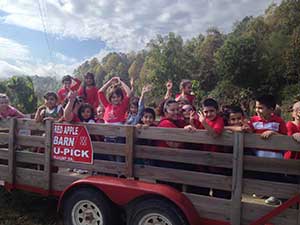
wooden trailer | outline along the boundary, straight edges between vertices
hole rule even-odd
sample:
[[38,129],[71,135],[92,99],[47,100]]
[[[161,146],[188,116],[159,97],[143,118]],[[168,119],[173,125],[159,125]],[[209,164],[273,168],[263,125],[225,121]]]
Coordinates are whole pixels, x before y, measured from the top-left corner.
[[[277,135],[265,141],[255,134],[233,133],[224,132],[220,137],[213,139],[204,130],[190,133],[182,129],[168,129],[158,128],[138,129],[132,126],[122,126],[98,124],[83,124],[87,129],[90,135],[103,137],[110,136],[124,137],[125,143],[112,143],[101,141],[92,141],[94,154],[121,156],[124,160],[112,160],[108,158],[94,159],[93,164],[85,164],[58,160],[51,157],[52,145],[52,133],[54,124],[49,121],[45,124],[26,119],[0,120],[0,180],[5,181],[5,186],[8,190],[19,189],[39,193],[43,195],[53,195],[60,198],[58,207],[64,217],[68,217],[71,213],[75,218],[63,218],[67,225],[80,225],[101,217],[103,225],[111,225],[106,221],[112,221],[108,216],[112,217],[115,210],[126,215],[127,225],[169,224],[176,225],[227,224],[238,225],[245,224],[256,225],[263,224],[286,225],[300,225],[299,194],[300,161],[279,159],[261,158],[245,154],[250,149],[270,149],[300,151],[300,145],[287,136]],[[164,148],[153,145],[155,140],[173,141],[191,144],[192,148]],[[275,196],[284,202],[281,206],[269,206],[251,196],[255,193],[257,195]],[[73,213],[80,212],[80,199],[84,200],[84,195],[88,198],[87,202],[96,207],[87,214],[79,216]],[[203,144],[223,146],[227,150],[223,152],[209,152],[202,149]],[[71,168],[87,170],[88,174],[77,174],[67,171]],[[100,197],[101,201],[93,200],[91,196]],[[107,201],[110,208],[102,205],[103,201]],[[268,174],[272,173],[275,179],[268,179]],[[203,194],[201,190],[210,190],[208,194]],[[27,130],[26,136],[21,130]],[[221,195],[216,197],[217,190]],[[40,152],[36,149],[45,149]],[[100,211],[96,208],[99,204]]]

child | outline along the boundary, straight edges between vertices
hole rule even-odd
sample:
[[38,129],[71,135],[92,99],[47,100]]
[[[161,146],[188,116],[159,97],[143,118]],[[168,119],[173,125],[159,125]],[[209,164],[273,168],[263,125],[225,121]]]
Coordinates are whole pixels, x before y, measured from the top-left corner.
[[105,109],[100,103],[98,107],[97,106],[96,114],[96,118],[95,118],[97,123],[103,123],[105,122],[103,118],[104,117]]
[[151,86],[149,85],[147,85],[142,88],[142,91],[140,99],[137,102],[137,99],[134,99],[134,101],[131,101],[129,105],[129,113],[126,122],[126,124],[132,125],[136,125],[141,120],[143,111],[144,111],[144,97],[147,92],[151,91]]
[[63,115],[63,110],[61,105],[59,104],[58,103],[58,97],[56,93],[54,92],[47,92],[44,96],[44,104],[38,108],[36,113],[35,116],[35,120],[38,122],[43,122],[47,120],[58,121]]
[[87,103],[84,103],[79,107],[78,112],[78,117],[81,123],[82,122],[91,123],[95,123],[95,116],[94,109],[91,105]]
[[81,105],[84,104],[83,99],[79,96],[78,96],[76,91],[74,92],[69,92],[67,99],[67,103],[65,108],[64,109],[64,114],[63,119],[68,122],[81,122],[78,116],[78,112]]
[[226,112],[226,117],[228,126],[225,126],[225,130],[231,131],[234,132],[234,131],[239,132],[251,132],[251,129],[247,122],[245,120],[245,116],[243,110],[238,106],[230,106]]
[[[287,134],[287,131],[285,123],[282,118],[275,115],[274,112],[276,105],[275,98],[271,95],[264,95],[256,99],[255,108],[257,115],[252,117],[249,124],[254,133],[260,134],[263,139],[269,139],[272,135],[277,134],[283,134],[283,135]],[[283,157],[282,152],[274,150],[275,151],[269,150],[255,150],[256,156],[260,157],[275,158],[282,159]],[[281,201],[273,196],[268,197],[265,201],[266,204],[276,205],[281,204]],[[278,180],[278,175],[267,173],[266,174],[258,175],[259,179],[260,178],[271,180]]]
[[19,118],[24,118],[25,116],[25,115],[9,104],[9,99],[7,95],[3,93],[0,93],[0,119],[6,119],[14,117]]
[[[293,117],[293,121],[288,121],[286,125],[287,129],[287,133],[290,137],[291,135],[295,141],[300,142],[300,102],[296,102],[293,106],[292,117]],[[300,152],[296,152],[288,151],[284,154],[284,158],[287,159],[300,159]]]
[[[197,129],[203,129],[207,130],[209,135],[213,137],[217,137],[222,134],[224,127],[224,122],[223,118],[218,115],[218,113],[219,107],[217,102],[213,99],[211,98],[207,98],[209,99],[205,99],[202,103],[202,111],[199,111],[199,119],[200,125]],[[211,146],[210,151],[215,151],[217,146]]]
[[77,94],[83,98],[85,103],[88,103],[94,107],[95,110],[97,108],[99,104],[99,100],[97,96],[98,89],[97,88],[95,82],[95,78],[93,73],[88,72],[84,77],[84,81],[82,86],[80,87]]
[[156,126],[155,123],[155,119],[156,117],[154,109],[150,108],[145,108],[142,113],[142,117],[139,124],[137,124],[137,128],[145,127]]
[[[121,81],[119,77],[113,77],[113,78],[103,85],[103,86],[98,92],[98,96],[100,101],[105,108],[105,111],[103,119],[104,119],[105,123],[123,124],[125,121],[125,115],[128,109],[129,97],[131,94],[131,92],[129,88],[125,83]],[[117,83],[118,83],[122,86],[120,87],[116,86],[111,88],[108,94],[108,99],[106,98],[105,93],[109,86],[110,86]],[[123,88],[126,94],[125,97],[122,89]]]
[[[285,123],[282,118],[277,116],[273,113],[275,109],[276,105],[275,98],[271,95],[264,95],[256,99],[255,110],[257,115],[252,117],[249,124],[254,133],[260,134],[263,139],[267,139],[271,136],[275,134],[281,134],[286,135],[287,131]],[[255,154],[259,157],[282,158],[282,154],[280,152],[276,151],[257,150]]]
[[195,97],[196,96],[191,94],[192,92],[192,82],[189,80],[185,79],[181,81],[180,85],[180,89],[181,93],[176,94],[175,99],[177,100],[180,96],[184,97],[188,100],[190,104],[194,105]]
[[[77,91],[80,86],[81,82],[80,80],[69,75],[67,75],[63,77],[62,80],[63,87],[62,88],[58,90],[57,94],[59,99],[59,103],[62,104],[64,104],[65,100],[68,95],[69,91]],[[73,85],[72,82],[72,81],[74,81]]]
[[183,105],[181,110],[182,116],[184,122],[184,126],[186,126],[190,125],[194,128],[199,127],[199,122],[198,117],[195,111],[195,108],[189,103],[184,105]]

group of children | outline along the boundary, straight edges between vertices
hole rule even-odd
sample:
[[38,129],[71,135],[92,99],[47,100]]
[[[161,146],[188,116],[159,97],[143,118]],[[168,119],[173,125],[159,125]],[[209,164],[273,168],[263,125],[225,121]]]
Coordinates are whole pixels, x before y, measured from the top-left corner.
[[[144,96],[151,91],[151,85],[145,85],[142,89],[140,98],[134,96],[135,89],[133,79],[131,81],[131,87],[129,87],[118,77],[113,77],[108,81],[98,90],[95,84],[95,78],[93,73],[87,73],[84,77],[84,82],[69,75],[62,78],[63,87],[56,92],[47,92],[44,97],[45,101],[43,105],[38,108],[35,115],[35,120],[39,122],[47,120],[74,122],[121,124],[135,125],[139,128],[152,126],[170,128],[183,128],[188,132],[192,132],[198,129],[207,130],[209,135],[216,137],[222,134],[223,130],[242,132],[248,132],[260,134],[262,138],[267,139],[275,134],[279,134],[292,136],[298,142],[300,142],[300,102],[296,102],[293,106],[292,116],[293,120],[285,123],[283,119],[274,113],[276,106],[276,102],[273,96],[269,95],[262,96],[255,99],[255,115],[249,119],[247,119],[244,112],[239,106],[232,106],[220,112],[218,102],[211,98],[203,100],[199,112],[195,107],[195,97],[192,93],[192,82],[189,80],[183,80],[180,84],[180,92],[173,97],[172,91],[173,85],[172,81],[168,81],[166,85],[167,90],[164,99],[156,110],[149,107],[145,107]],[[300,153],[296,154],[290,151],[280,151],[260,150],[256,149],[252,153],[259,157],[263,157],[293,159],[300,159]],[[9,105],[8,97],[4,94],[0,94],[0,118],[17,117],[23,117],[24,115],[16,109]],[[158,141],[153,144],[162,147],[180,148],[184,146],[184,143],[165,141]],[[209,145],[203,145],[203,150],[210,151],[220,151],[219,146]],[[114,142],[123,142],[116,137],[110,137],[105,141]],[[156,122],[156,115],[161,119]]]

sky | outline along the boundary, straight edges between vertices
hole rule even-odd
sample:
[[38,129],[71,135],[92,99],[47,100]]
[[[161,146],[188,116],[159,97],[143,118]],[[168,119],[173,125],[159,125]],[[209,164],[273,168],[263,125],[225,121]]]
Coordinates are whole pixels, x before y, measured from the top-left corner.
[[261,16],[271,3],[280,3],[281,0],[150,0],[0,0],[0,79],[15,75],[61,76],[71,74],[73,70],[86,60],[96,57],[100,59],[111,51],[124,52],[137,51],[146,47],[146,44],[158,34],[165,35],[172,31],[179,34],[185,39],[204,33],[210,27],[216,27],[226,34],[231,31],[235,22],[242,20],[246,16]]

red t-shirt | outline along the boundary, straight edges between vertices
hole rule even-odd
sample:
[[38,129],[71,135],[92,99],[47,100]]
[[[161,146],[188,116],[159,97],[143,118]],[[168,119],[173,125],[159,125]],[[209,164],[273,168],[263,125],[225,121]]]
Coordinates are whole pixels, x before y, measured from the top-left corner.
[[[291,121],[288,121],[286,124],[287,131],[287,135],[291,136],[295,133],[300,133],[300,125],[298,125],[298,126]],[[284,155],[284,159],[300,159],[300,152],[287,151]]]
[[[181,123],[179,124],[175,123],[175,122],[171,120],[166,118],[162,118],[157,126],[157,127],[170,128],[181,128],[181,125],[180,124],[183,122],[177,121],[177,122]],[[156,144],[157,146],[162,147],[170,147],[167,143],[166,141],[157,141]]]
[[[60,88],[62,89],[59,89],[57,93],[59,100],[60,103],[64,103],[65,99],[67,96],[69,92],[70,91],[64,88]],[[75,78],[74,79],[75,83],[70,87],[70,90],[73,91],[77,91],[80,86],[81,82],[79,79]]]
[[94,86],[90,88],[86,87],[86,97],[84,94],[84,88],[81,86],[78,91],[78,95],[83,97],[85,102],[88,103],[94,107],[95,110],[98,107],[99,103],[98,95],[98,91],[97,87]]
[[265,120],[259,116],[253,116],[250,120],[249,124],[251,128],[256,134],[260,134],[266,131],[272,131],[285,135],[287,134],[287,129],[284,120],[280,117],[273,114],[272,114],[270,119],[269,120]]
[[[195,95],[187,94],[185,94],[184,96],[193,106],[195,99]],[[181,93],[179,93],[175,95],[175,99],[176,99],[181,96]]]
[[[217,134],[221,134],[223,132],[224,126],[224,121],[222,117],[218,116],[215,116],[217,117],[213,120],[210,120],[206,118],[205,120],[206,122]],[[203,143],[202,147],[204,151],[217,152],[223,152],[223,147],[214,145],[204,144]],[[198,125],[198,129],[205,129],[203,125],[199,122]]]
[[128,96],[124,96],[123,100],[122,100],[121,104],[118,105],[114,105],[109,102],[106,98],[105,94],[101,91],[99,91],[98,94],[99,100],[105,108],[104,118],[103,116],[103,118],[106,123],[124,123],[126,119],[126,113],[128,109],[129,100],[130,100]]

